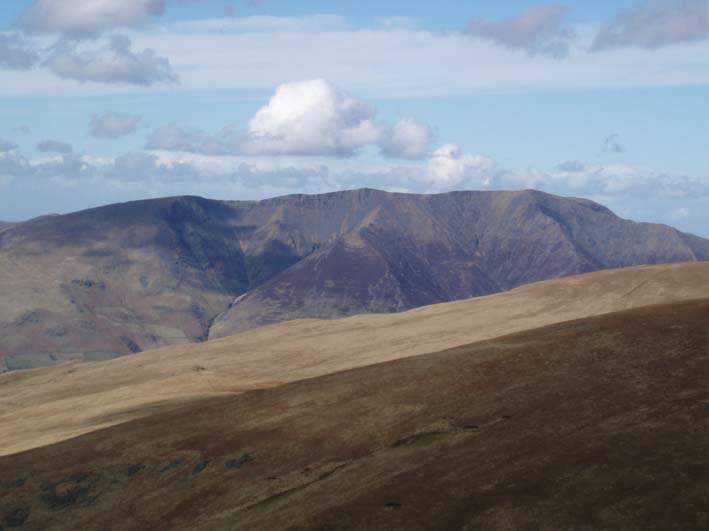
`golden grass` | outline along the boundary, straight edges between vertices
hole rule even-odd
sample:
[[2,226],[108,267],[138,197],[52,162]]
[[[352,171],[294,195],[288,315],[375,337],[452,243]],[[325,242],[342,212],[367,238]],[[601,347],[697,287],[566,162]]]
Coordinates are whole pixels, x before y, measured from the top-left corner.
[[641,267],[605,271],[532,284],[501,294],[430,306],[398,314],[356,316],[339,320],[300,320],[269,326],[201,344],[171,346],[106,362],[72,362],[54,367],[0,375],[0,456],[50,444],[102,428],[149,415],[156,411],[199,398],[244,392],[372,364],[441,350],[564,321],[649,305],[709,297],[709,264],[693,263]]

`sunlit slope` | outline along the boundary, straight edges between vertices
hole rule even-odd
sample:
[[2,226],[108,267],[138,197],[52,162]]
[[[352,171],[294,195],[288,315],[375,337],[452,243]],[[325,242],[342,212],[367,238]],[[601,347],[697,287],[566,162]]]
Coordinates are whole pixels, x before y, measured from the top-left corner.
[[75,362],[51,368],[0,375],[0,453],[7,454],[56,442],[77,435],[150,414],[184,401],[266,387],[381,362],[440,350],[554,323],[653,304],[709,297],[709,264],[691,263],[606,271],[529,285],[501,294],[426,307],[399,314],[357,316],[335,321],[306,320],[279,324],[200,344],[173,346],[103,363]]
[[0,459],[0,519],[33,530],[87,529],[332,530],[386,530],[475,529],[497,531],[516,529],[695,530],[709,528],[709,415],[709,386],[709,299],[642,308],[549,326],[435,353],[328,375],[256,392],[208,399],[29,452]]

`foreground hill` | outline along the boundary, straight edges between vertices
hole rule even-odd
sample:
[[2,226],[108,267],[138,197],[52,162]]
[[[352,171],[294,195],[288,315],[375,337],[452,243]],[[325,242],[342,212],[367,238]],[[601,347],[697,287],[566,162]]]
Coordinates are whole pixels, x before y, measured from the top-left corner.
[[502,294],[431,306],[391,315],[363,315],[335,321],[303,320],[264,327],[230,337],[205,343],[168,347],[103,363],[75,362],[56,367],[0,375],[0,454],[9,454],[48,444],[169,409],[196,399],[244,392],[358,367],[427,353],[559,322],[653,304],[709,297],[709,263],[691,263],[612,270],[532,284]]
[[709,428],[707,375],[709,371],[709,300],[650,307],[556,325],[428,355],[353,370],[232,397],[208,399],[51,446],[0,459],[0,523],[30,529],[341,529],[400,530],[439,529],[692,530],[709,528]]
[[627,222],[596,203],[535,192],[463,192],[435,195],[396,194],[367,189],[311,196],[289,196],[263,201],[212,201],[194,197],[169,198],[113,205],[62,216],[48,216],[0,229],[0,370],[28,368],[74,359],[104,359],[167,345],[220,337],[265,324],[299,318],[331,318],[370,312],[396,312],[419,306],[494,293],[539,280],[615,267],[709,259],[709,242],[665,226]]

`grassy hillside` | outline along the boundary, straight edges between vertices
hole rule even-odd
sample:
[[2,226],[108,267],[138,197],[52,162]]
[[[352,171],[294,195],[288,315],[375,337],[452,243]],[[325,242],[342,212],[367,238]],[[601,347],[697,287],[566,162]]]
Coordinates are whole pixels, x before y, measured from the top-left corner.
[[645,308],[559,324],[436,353],[352,370],[237,396],[207,399],[40,449],[0,459],[0,522],[7,527],[22,524],[28,529],[379,529],[388,531],[426,529],[624,529],[703,529],[709,527],[709,428],[707,375],[709,371],[709,299]]
[[51,368],[0,374],[0,454],[9,454],[62,440],[108,426],[152,414],[198,398],[228,395],[391,360],[422,354],[546,325],[645,305],[709,297],[709,264],[695,263],[607,271],[534,284],[498,295],[426,307],[395,315],[364,315],[336,321],[307,320],[280,324],[205,343],[169,347],[101,363],[75,362]]

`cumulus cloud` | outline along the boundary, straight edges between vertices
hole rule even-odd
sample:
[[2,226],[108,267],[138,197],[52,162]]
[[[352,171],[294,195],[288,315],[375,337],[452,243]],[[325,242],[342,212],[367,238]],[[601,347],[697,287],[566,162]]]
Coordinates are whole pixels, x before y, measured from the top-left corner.
[[162,15],[165,10],[166,0],[34,0],[30,6],[21,17],[21,25],[26,31],[34,33],[55,33],[69,35],[76,37],[86,37],[95,36],[103,31],[119,28],[133,28],[143,25],[152,17]]
[[566,6],[559,4],[549,5],[529,8],[518,15],[497,21],[491,21],[483,19],[474,19],[470,21],[464,31],[469,35],[488,40],[496,44],[512,49],[524,50],[530,55],[543,55],[555,58],[563,58],[568,54],[570,46],[576,35],[573,29],[564,23],[568,10]]
[[93,116],[90,125],[90,135],[96,138],[103,138],[114,139],[131,134],[136,130],[143,118],[139,115],[111,112],[107,112],[102,114]]
[[622,12],[600,29],[591,47],[591,51],[597,51],[627,47],[635,47],[649,49],[656,49],[681,43],[695,42],[709,39],[709,0],[647,0],[637,7]]
[[392,126],[376,121],[376,106],[354,98],[323,79],[280,84],[267,104],[252,117],[245,131],[227,127],[215,134],[173,123],[160,127],[150,134],[146,147],[155,150],[182,151],[215,155],[234,154],[267,155],[327,156],[350,157],[369,146],[378,147],[385,157],[412,159],[424,157],[428,153],[432,135],[428,126],[412,118],[405,118]]
[[326,154],[351,157],[360,147],[380,142],[381,129],[374,121],[376,110],[374,106],[355,99],[323,79],[315,79],[307,81],[288,83],[278,86],[269,103],[260,109],[248,124],[249,150],[259,154],[289,154],[312,155]]
[[73,152],[73,147],[69,144],[64,142],[53,140],[45,140],[38,143],[37,146],[38,151],[49,153],[68,154]]
[[178,78],[173,72],[169,60],[158,56],[151,48],[138,52],[131,51],[131,39],[122,35],[112,35],[108,44],[97,49],[66,40],[58,43],[43,64],[60,78],[72,79],[82,82],[114,83],[147,86],[163,83],[171,84],[177,82]]
[[28,70],[35,67],[38,63],[40,59],[39,54],[26,43],[22,38],[15,34],[0,34],[0,69],[19,70]]
[[619,136],[618,134],[612,134],[607,137],[604,143],[603,150],[605,152],[620,154],[625,152],[626,150],[624,146],[620,144],[618,140]]

